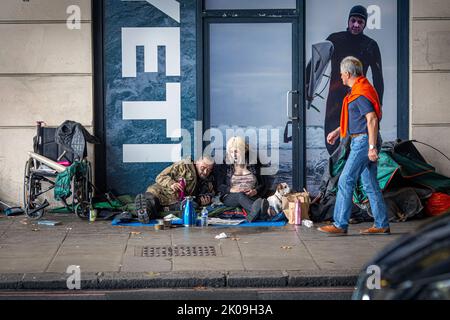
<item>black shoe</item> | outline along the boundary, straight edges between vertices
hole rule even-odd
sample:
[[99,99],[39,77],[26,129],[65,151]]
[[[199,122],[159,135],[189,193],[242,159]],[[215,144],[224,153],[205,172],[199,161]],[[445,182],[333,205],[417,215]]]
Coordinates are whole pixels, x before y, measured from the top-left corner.
[[134,221],[133,216],[130,212],[126,211],[124,211],[116,216],[116,219],[120,221],[122,223],[128,223]]
[[256,200],[255,200],[253,204],[252,205],[251,212],[247,214],[247,218],[246,216],[247,221],[251,223],[252,222],[256,221],[258,219],[262,204],[262,199],[260,198]]
[[142,194],[138,194],[135,199],[135,209],[138,217],[138,221],[144,224],[149,224],[150,220],[147,208],[147,202],[145,196]]
[[157,205],[155,201],[155,197],[154,196],[150,196],[150,198],[146,193],[145,197],[147,201],[146,203],[147,205],[147,212],[149,213],[150,217],[150,219],[157,219],[161,218],[161,214],[160,216],[158,209],[157,211]]
[[268,212],[269,208],[269,203],[266,199],[262,199],[261,203],[260,220],[265,221],[269,220],[271,216],[270,216]]
[[247,220],[248,222],[252,222],[260,220],[261,221],[265,221],[269,219],[268,211],[269,207],[269,202],[265,199],[259,198],[253,203],[251,213],[247,215]]

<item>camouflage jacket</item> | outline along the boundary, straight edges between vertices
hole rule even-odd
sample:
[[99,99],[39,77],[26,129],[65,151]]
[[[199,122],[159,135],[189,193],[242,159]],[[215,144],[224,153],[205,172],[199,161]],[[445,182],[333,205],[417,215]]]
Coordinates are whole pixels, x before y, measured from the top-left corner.
[[156,183],[148,187],[147,192],[151,193],[158,198],[162,206],[168,206],[179,202],[179,196],[178,191],[173,191],[170,186],[180,181],[180,178],[184,178],[186,183],[185,191],[185,195],[195,195],[199,178],[198,178],[195,166],[191,160],[183,160],[173,164],[162,171],[156,178]]

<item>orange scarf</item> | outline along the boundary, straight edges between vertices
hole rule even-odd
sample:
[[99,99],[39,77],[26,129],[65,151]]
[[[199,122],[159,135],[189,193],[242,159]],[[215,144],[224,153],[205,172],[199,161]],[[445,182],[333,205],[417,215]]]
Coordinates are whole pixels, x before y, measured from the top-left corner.
[[350,103],[354,101],[361,96],[365,97],[371,102],[374,107],[377,116],[379,121],[381,121],[382,115],[381,104],[380,104],[378,95],[375,89],[368,80],[367,78],[362,76],[358,78],[352,87],[351,91],[344,99],[342,107],[340,123],[340,134],[341,138],[346,137],[348,129],[349,113],[348,108]]

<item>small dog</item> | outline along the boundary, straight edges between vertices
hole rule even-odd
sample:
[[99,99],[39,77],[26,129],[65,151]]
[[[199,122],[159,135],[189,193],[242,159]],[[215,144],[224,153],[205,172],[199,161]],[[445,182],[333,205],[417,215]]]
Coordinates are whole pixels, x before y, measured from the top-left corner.
[[268,213],[270,216],[274,216],[282,211],[282,197],[288,194],[292,191],[291,190],[287,183],[281,183],[277,185],[275,194],[267,198],[269,205]]

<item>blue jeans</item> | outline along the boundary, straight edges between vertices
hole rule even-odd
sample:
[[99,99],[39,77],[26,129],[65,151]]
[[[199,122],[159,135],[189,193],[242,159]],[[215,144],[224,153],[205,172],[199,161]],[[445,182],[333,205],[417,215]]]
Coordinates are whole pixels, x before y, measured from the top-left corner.
[[361,176],[363,187],[368,197],[375,222],[375,227],[380,228],[385,228],[389,227],[388,215],[382,193],[377,180],[377,163],[370,161],[368,157],[368,135],[362,135],[351,139],[350,153],[338,182],[338,190],[336,202],[334,210],[334,225],[339,228],[347,230],[352,208],[352,202],[353,192],[360,176]]

